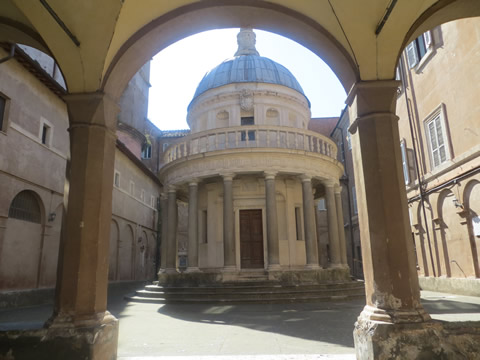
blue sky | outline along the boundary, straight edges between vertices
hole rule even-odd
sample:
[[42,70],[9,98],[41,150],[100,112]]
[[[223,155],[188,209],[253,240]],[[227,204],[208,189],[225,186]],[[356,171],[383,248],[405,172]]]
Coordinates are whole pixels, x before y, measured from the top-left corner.
[[[152,85],[150,89],[148,118],[163,130],[184,129],[188,128],[186,121],[187,107],[192,98],[196,88],[205,73],[226,59],[232,57],[237,49],[236,36],[240,29],[227,29],[203,32],[184,39],[173,44],[156,55],[152,60],[150,81]],[[346,94],[337,77],[325,63],[316,55],[301,45],[291,40],[275,34],[258,30],[254,30],[256,34],[256,47],[261,56],[267,57],[279,63],[289,69],[299,82],[311,103],[312,117],[319,117],[338,116],[345,105]]]

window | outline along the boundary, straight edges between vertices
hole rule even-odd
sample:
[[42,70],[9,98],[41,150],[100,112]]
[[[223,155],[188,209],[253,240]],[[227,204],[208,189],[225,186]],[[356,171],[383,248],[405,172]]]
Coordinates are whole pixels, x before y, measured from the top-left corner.
[[402,164],[404,179],[406,185],[410,183],[408,160],[406,144],[404,139],[402,139],[400,143],[401,149]]
[[165,152],[169,145],[169,143],[164,143],[162,146],[162,152]]
[[7,98],[6,98],[0,94],[0,131],[5,131],[6,123],[7,111]]
[[52,135],[53,131],[53,127],[52,124],[42,117],[40,123],[39,139],[40,139],[42,145],[50,146],[51,144]]
[[157,207],[154,205],[156,205],[155,196],[151,195],[150,203],[151,207],[155,207],[153,208]]
[[434,168],[449,160],[450,156],[449,151],[447,144],[447,134],[445,126],[444,117],[443,105],[438,108],[426,119],[425,124],[426,136],[428,140],[428,144],[430,152],[430,157],[432,168]]
[[47,145],[47,143],[49,132],[49,127],[45,124],[44,123],[42,129],[42,133],[41,140],[42,144]]
[[41,223],[41,216],[40,205],[32,191],[22,191],[14,198],[10,206],[9,211],[9,217],[25,221],[36,223]]
[[141,155],[142,159],[150,159],[152,155],[152,148],[151,144],[145,143],[142,147],[142,151]]
[[427,31],[409,44],[407,45],[406,50],[407,57],[409,68],[412,68],[419,64],[424,57],[431,51],[432,47],[432,39],[431,32]]
[[143,202],[145,199],[145,191],[142,189],[141,191],[140,198]]
[[355,186],[352,186],[352,196],[353,210],[354,214],[358,214],[357,199],[356,194],[356,190]]
[[[248,134],[248,141],[254,141],[255,139],[255,131],[251,130],[249,131],[245,131],[241,132],[241,141],[246,141],[247,139],[247,132]],[[254,118],[253,116],[251,117],[241,117],[241,126],[247,126],[254,125]]]
[[133,181],[130,181],[130,193],[133,197],[134,195],[135,189],[135,185]]
[[114,176],[114,186],[118,188],[120,187],[120,173],[117,171],[115,171]]
[[300,207],[295,207],[295,214],[296,232],[296,236],[297,240],[302,241],[303,239],[301,212],[301,211]]

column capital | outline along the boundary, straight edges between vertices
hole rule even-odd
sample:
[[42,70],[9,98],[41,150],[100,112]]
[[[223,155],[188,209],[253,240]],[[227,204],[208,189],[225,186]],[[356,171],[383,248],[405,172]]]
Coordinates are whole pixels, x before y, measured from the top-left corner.
[[165,187],[167,188],[167,193],[173,193],[177,191],[177,186],[173,185],[174,184],[169,184]]
[[189,186],[198,186],[199,182],[199,179],[197,178],[192,178],[194,179],[190,179],[188,183]]
[[305,174],[301,175],[298,177],[300,178],[302,182],[311,182],[312,178],[312,176]]
[[323,182],[323,185],[326,187],[330,188],[334,188],[337,184],[334,180],[327,180]]
[[163,192],[161,193],[160,194],[160,199],[163,200],[167,200],[168,195],[166,194],[168,193]]
[[278,173],[277,171],[264,171],[264,176],[265,180],[275,180],[275,178]]
[[220,175],[223,179],[225,181],[232,181],[236,174],[234,173],[220,173]]
[[67,104],[70,128],[85,126],[98,126],[105,127],[112,131],[115,131],[117,123],[117,116],[120,111],[120,108],[113,98],[107,94],[102,92],[93,92],[89,93],[77,93],[65,95],[63,98]]

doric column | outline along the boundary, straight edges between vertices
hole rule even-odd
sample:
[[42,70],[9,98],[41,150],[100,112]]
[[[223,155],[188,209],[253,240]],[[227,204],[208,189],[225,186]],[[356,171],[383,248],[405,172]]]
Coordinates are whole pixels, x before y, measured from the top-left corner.
[[328,182],[325,184],[326,198],[325,196],[327,211],[328,227],[329,241],[330,257],[331,267],[341,267],[341,250],[339,238],[339,230],[337,218],[337,214],[334,191],[334,182]]
[[177,248],[176,237],[178,219],[177,221],[178,213],[177,200],[176,195],[176,191],[175,187],[171,186],[168,188],[167,223],[167,246],[166,273],[176,273]]
[[189,192],[188,215],[188,265],[187,272],[194,272],[199,271],[198,264],[198,181],[190,181],[189,186]]
[[110,225],[112,213],[112,196],[116,135],[115,137],[116,118],[118,106],[103,93],[88,93],[65,96],[67,105],[70,125],[69,131],[71,156],[70,177],[67,213],[62,228],[62,237],[59,254],[54,314],[48,323],[50,327],[71,326],[87,327],[117,322],[106,310],[107,297]]
[[278,229],[277,206],[276,199],[275,180],[276,172],[265,172],[265,185],[266,207],[267,242],[268,254],[268,270],[276,270],[280,269],[279,256],[279,244]]
[[346,243],[344,226],[343,209],[341,195],[342,187],[337,185],[334,189],[335,196],[336,214],[338,228],[339,240],[341,265],[348,266],[347,262],[347,258]]
[[325,241],[322,230],[324,230],[322,215],[319,209],[319,205],[320,199],[316,199],[314,203],[315,203],[315,215],[317,234],[317,243],[318,251],[319,265],[325,269],[328,265],[328,261],[327,244]]
[[224,174],[223,177],[224,199],[223,197],[223,222],[224,252],[224,270],[229,271],[235,271],[236,269],[235,247],[234,226],[233,197],[233,178],[234,174]]
[[162,193],[160,198],[161,224],[162,228],[161,229],[161,266],[161,270],[163,273],[166,269],[168,246],[167,236],[168,232],[167,228],[168,226],[168,201],[167,194]]
[[419,284],[415,266],[414,254],[409,225],[406,190],[403,178],[398,127],[395,107],[399,82],[395,81],[369,81],[357,83],[352,89],[347,100],[350,107],[351,123],[349,130],[352,135],[352,141],[356,188],[362,246],[363,263],[365,279],[367,304],[359,318],[359,325],[356,335],[357,344],[365,340],[365,336],[370,337],[364,331],[372,319],[388,323],[411,322],[421,322],[429,319],[420,302]]
[[318,268],[318,250],[317,245],[315,224],[314,205],[313,194],[312,190],[311,177],[307,176],[302,176],[302,182],[303,208],[304,218],[305,240],[306,254],[306,260],[308,268]]

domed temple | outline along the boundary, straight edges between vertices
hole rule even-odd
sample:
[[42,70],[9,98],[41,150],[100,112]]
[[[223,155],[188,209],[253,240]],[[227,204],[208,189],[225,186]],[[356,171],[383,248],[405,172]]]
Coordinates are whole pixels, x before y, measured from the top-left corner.
[[[179,281],[210,282],[240,281],[252,278],[293,282],[345,281],[350,278],[347,264],[339,181],[344,172],[342,164],[336,160],[337,147],[333,141],[319,133],[307,130],[311,115],[309,101],[298,82],[288,69],[270,59],[260,56],[255,47],[255,33],[250,29],[241,29],[238,35],[238,49],[233,58],[228,59],[207,73],[200,83],[188,108],[187,120],[192,132],[179,142],[169,147],[165,154],[165,165],[158,174],[167,192],[162,201],[162,245],[162,268],[159,274],[159,284]],[[321,244],[317,235],[316,211],[319,199],[324,199],[327,210],[329,240],[328,245]],[[185,223],[187,229],[186,264],[178,264],[177,223]],[[188,211],[178,212],[178,200],[188,203]],[[185,272],[177,270],[184,265]]]

